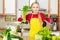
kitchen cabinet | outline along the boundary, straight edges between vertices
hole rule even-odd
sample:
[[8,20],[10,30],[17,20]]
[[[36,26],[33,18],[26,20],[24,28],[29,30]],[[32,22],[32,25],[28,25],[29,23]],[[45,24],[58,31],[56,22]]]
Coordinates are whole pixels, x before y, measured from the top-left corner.
[[0,14],[4,13],[3,12],[3,0],[0,0]]
[[47,13],[48,11],[48,6],[49,2],[48,1],[50,0],[37,0],[37,3],[38,1],[40,5],[40,9],[46,9]]
[[4,20],[5,18],[5,22],[6,21],[6,17],[10,16],[11,16],[12,19],[14,16],[14,19],[17,18],[17,10],[16,5],[17,7],[16,3],[18,3],[16,1],[18,0],[0,0],[0,17],[3,16],[1,17],[5,17]]
[[0,14],[5,16],[6,15],[16,15],[16,0],[0,0]]
[[16,15],[16,0],[5,0],[4,3],[4,10],[6,11],[4,11],[7,16],[7,14],[10,15]]
[[53,14],[58,15],[58,0],[50,0],[50,14]]
[[57,15],[58,15],[58,0],[37,0],[37,3],[38,1],[40,5],[40,9],[43,8],[41,9],[46,9],[48,13],[54,15],[52,14]]

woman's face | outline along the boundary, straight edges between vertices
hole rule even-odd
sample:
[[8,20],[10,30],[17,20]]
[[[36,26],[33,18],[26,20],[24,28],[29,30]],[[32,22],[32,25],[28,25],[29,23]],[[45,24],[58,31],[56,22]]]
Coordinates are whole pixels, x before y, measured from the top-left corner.
[[39,5],[37,4],[33,4],[32,9],[33,13],[38,13],[39,9]]

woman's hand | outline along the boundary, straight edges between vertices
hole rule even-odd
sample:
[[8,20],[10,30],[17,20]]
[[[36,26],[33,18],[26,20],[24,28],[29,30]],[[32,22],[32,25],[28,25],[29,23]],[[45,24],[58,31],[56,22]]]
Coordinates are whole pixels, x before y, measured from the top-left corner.
[[47,24],[44,20],[43,22],[43,26],[44,28]]
[[47,23],[46,24],[45,26],[50,29],[52,28],[52,24],[45,20],[43,21]]

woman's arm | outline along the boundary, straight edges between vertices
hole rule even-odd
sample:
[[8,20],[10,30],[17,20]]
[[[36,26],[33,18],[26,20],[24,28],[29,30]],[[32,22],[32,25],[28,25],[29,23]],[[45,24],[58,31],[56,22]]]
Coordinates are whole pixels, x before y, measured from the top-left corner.
[[[29,23],[30,22],[31,16],[33,14],[28,14],[26,15],[26,19]],[[23,18],[21,17],[19,17],[18,20],[20,22],[22,22]]]
[[31,15],[33,14],[27,14],[26,16],[26,20],[30,23]]
[[46,18],[44,14],[45,13],[40,13],[42,20],[43,21],[45,21],[51,23],[52,21],[52,19],[50,18]]
[[47,24],[48,22],[48,24],[52,22],[52,19],[50,18],[46,18],[44,14],[45,13],[40,13],[43,23],[43,26],[44,28]]

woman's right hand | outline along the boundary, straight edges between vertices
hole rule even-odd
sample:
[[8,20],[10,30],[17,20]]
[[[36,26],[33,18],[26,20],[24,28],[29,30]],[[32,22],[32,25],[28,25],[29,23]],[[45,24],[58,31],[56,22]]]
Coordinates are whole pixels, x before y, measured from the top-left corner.
[[21,17],[19,17],[18,20],[20,22],[22,22],[23,18]]

